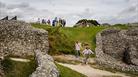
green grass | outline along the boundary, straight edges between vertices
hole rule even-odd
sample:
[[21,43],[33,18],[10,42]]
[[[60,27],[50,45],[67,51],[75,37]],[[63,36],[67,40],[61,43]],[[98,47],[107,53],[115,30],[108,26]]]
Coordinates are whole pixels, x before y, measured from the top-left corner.
[[86,77],[86,76],[71,69],[58,64],[56,64],[58,68],[60,73],[60,77]]
[[96,47],[96,34],[101,31],[108,28],[126,29],[130,28],[129,27],[124,25],[115,25],[111,27],[103,26],[87,27],[52,27],[47,25],[37,24],[32,24],[33,27],[38,28],[44,29],[48,31],[49,33],[49,37],[50,49],[49,54],[53,55],[58,54],[74,54],[74,45],[75,41],[79,41],[83,44],[88,44],[91,48],[94,51]]
[[79,28],[81,27],[73,28],[62,28],[61,31],[67,35],[70,40],[76,42],[74,41],[78,41],[82,43],[82,44],[86,43],[90,45],[90,47],[94,50],[96,46],[96,34],[100,31],[106,28],[107,27],[100,26],[102,27],[89,27]]
[[31,60],[31,62],[19,62],[11,60],[7,57],[2,63],[2,65],[3,65],[6,76],[7,77],[29,77],[30,74],[35,71],[36,67],[36,64],[34,60]]
[[79,27],[77,28],[63,27],[65,28],[61,27],[53,27],[46,25],[36,24],[32,24],[33,27],[38,28],[44,29],[48,31],[49,33],[49,37],[50,49],[49,54],[74,54],[74,45],[75,41],[80,41],[81,43],[85,43],[89,44],[93,51],[95,49],[96,45],[96,37],[95,37],[98,32],[106,28],[107,27],[100,27],[80,28]]
[[74,53],[73,44],[72,46],[72,41],[68,39],[70,38],[66,37],[68,36],[64,34],[66,33],[61,32],[62,27],[61,29],[61,27],[52,27],[47,25],[33,24],[31,25],[34,27],[44,29],[48,31],[49,38],[48,36],[49,41],[49,45],[50,49],[49,54],[52,54],[50,55],[55,54],[73,54]]
[[[31,62],[24,62],[14,61],[10,59],[9,58],[8,56],[6,59],[5,57],[5,59],[2,63],[3,68],[4,66],[4,71],[6,76],[4,77],[29,77],[29,75],[33,74],[31,73],[35,71],[36,67],[37,66],[35,61],[33,60],[35,59],[31,59]],[[60,73],[60,77],[73,77],[71,76],[80,77],[86,77],[86,76],[82,74],[72,70],[66,67],[62,66],[58,64],[56,64],[58,68]]]

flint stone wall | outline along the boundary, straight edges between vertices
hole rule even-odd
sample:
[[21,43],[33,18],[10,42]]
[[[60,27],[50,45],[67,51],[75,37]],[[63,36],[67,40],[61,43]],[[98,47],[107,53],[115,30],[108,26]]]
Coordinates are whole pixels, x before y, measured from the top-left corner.
[[97,63],[106,67],[108,67],[124,71],[129,71],[138,72],[138,28],[134,29],[124,30],[111,29],[105,30],[97,34],[96,39],[96,44],[97,46],[95,52],[96,50],[96,61]]
[[0,23],[0,56],[4,56],[10,54],[19,56],[24,57],[22,56],[34,55],[34,50],[39,49],[43,52],[47,52],[48,50],[48,45],[49,47],[48,40],[48,32],[44,30],[40,29],[35,29],[31,27],[31,25],[22,21],[17,21],[11,20],[13,21],[7,20],[1,20]]
[[35,72],[31,73],[33,74],[29,76],[32,77],[59,77],[59,73],[55,64],[54,65],[54,61],[52,57],[46,54],[43,54],[41,51],[37,50],[36,49],[35,53],[37,61],[38,67],[37,67]]
[[[0,20],[0,77],[4,77],[3,69],[1,65],[2,59],[4,59],[5,56],[9,55],[22,57],[31,56],[35,56],[38,66],[35,72],[30,75],[30,77],[58,77],[59,74],[52,58],[48,55],[47,54],[48,48],[49,50],[48,36],[48,32],[42,29],[36,29],[32,27],[31,26],[31,25],[22,21],[8,20]],[[38,50],[40,51],[37,51]]]

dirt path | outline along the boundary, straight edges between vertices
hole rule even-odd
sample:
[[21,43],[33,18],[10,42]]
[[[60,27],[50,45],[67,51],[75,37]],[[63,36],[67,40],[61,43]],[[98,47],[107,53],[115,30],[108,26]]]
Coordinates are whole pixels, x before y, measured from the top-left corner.
[[[115,73],[108,71],[97,69],[92,67],[88,65],[76,64],[78,65],[68,64],[67,65],[68,61],[70,62],[73,61],[77,61],[82,62],[83,58],[82,57],[78,58],[74,57],[76,56],[70,55],[60,55],[58,56],[53,56],[55,60],[61,60],[61,61],[59,64],[60,64],[69,68],[71,68],[71,69],[83,74],[89,77],[129,77],[131,76],[127,76],[123,73]],[[95,63],[94,59],[92,58],[90,59],[89,60],[90,63]],[[67,63],[66,64],[62,63],[62,60],[63,62]]]
[[[89,77],[131,77],[129,76],[124,75],[126,74],[120,73],[113,73],[108,71],[96,69],[91,67],[92,66],[86,65],[77,64],[79,65],[68,64],[60,63],[59,64],[72,69],[73,70],[74,70],[85,75]],[[10,58],[11,60],[23,62],[29,62],[30,60],[29,59],[15,58]],[[65,56],[64,57],[68,58],[69,57]],[[72,59],[73,58],[74,60],[73,56],[72,58],[69,59]],[[63,56],[61,57],[63,58]],[[92,61],[93,63],[93,60]]]
[[88,65],[84,65],[78,64],[80,65],[67,64],[59,63],[59,64],[72,69],[73,70],[74,70],[85,75],[89,77],[105,77],[103,76],[108,77],[130,77],[125,75],[126,74],[118,73],[114,73],[107,71],[96,69],[93,68]]
[[30,62],[30,60],[28,59],[16,58],[9,58],[14,61],[26,62]]

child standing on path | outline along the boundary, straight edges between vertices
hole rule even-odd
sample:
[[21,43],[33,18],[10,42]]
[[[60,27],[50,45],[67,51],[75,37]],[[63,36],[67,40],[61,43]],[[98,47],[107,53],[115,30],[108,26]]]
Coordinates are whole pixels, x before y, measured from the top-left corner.
[[87,48],[82,51],[84,52],[82,52],[85,58],[84,59],[84,64],[87,64],[88,59],[90,56],[90,54],[94,54],[95,53],[91,50],[90,49],[89,47],[85,47]]
[[80,55],[81,43],[80,43],[77,41],[76,40],[75,47],[75,51],[76,49],[75,55],[77,59]]

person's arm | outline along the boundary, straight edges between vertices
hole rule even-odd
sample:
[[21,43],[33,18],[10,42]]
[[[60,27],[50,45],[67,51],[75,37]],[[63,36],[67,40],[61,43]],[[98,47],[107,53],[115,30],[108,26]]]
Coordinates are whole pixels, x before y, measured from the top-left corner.
[[93,51],[89,49],[89,51],[92,55],[93,54],[95,53]]
[[76,42],[74,46],[75,50],[77,49],[77,45]]
[[78,43],[78,45],[80,48],[81,49],[82,48],[81,43]]
[[82,53],[83,54],[84,54],[86,50],[84,49]]

